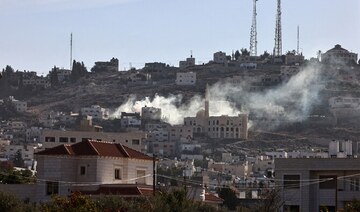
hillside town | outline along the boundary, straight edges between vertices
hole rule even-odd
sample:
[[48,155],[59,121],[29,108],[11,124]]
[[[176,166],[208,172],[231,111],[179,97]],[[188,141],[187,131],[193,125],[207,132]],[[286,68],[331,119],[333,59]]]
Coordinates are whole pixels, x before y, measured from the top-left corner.
[[[235,205],[225,205],[232,209],[237,205],[248,209],[278,196],[273,206],[285,211],[308,211],[305,209],[326,207],[329,212],[344,208],[346,203],[359,198],[360,169],[358,156],[360,152],[359,110],[360,98],[359,94],[360,66],[357,54],[337,45],[308,60],[300,52],[290,51],[280,57],[265,52],[259,56],[250,56],[250,52],[245,49],[228,54],[221,51],[214,53],[211,61],[199,65],[193,55],[179,62],[178,68],[159,62],[146,63],[143,68],[120,71],[118,58],[96,62],[89,73],[83,63],[74,61],[71,69],[54,67],[47,76],[39,76],[34,71],[14,71],[10,65],[3,69],[0,81],[0,121],[0,158],[2,166],[0,190],[12,193],[21,199],[33,202],[48,202],[54,194],[67,196],[76,191],[86,195],[115,195],[134,198],[153,195],[157,190],[186,187],[188,197],[218,208],[228,203],[227,196],[221,195],[221,189],[229,189],[236,198]],[[9,182],[8,176],[12,170],[29,170],[31,174],[19,177],[34,178],[31,182]]]

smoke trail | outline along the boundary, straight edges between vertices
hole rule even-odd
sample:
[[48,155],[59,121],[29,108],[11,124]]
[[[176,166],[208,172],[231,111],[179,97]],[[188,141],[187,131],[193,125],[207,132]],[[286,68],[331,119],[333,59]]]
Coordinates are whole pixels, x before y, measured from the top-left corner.
[[[320,82],[321,78],[321,68],[317,65],[310,65],[304,68],[287,82],[276,87],[263,91],[254,92],[250,90],[252,82],[248,80],[244,80],[236,85],[227,81],[221,81],[209,87],[211,96],[210,103],[210,116],[216,116],[225,115],[236,116],[241,112],[251,113],[256,117],[255,124],[260,119],[272,121],[275,127],[280,121],[291,122],[302,121],[306,119],[314,106],[319,102],[319,93],[323,87]],[[152,100],[148,97],[142,100],[136,100],[136,96],[132,96],[110,116],[118,118],[121,112],[140,112],[144,106],[161,108],[164,119],[171,124],[182,124],[184,117],[192,117],[196,116],[197,112],[204,109],[204,99],[199,96],[195,96],[186,103],[182,103],[183,99],[181,95],[171,95],[167,97],[156,95]],[[229,99],[237,104],[229,103]],[[236,105],[241,105],[241,110]]]

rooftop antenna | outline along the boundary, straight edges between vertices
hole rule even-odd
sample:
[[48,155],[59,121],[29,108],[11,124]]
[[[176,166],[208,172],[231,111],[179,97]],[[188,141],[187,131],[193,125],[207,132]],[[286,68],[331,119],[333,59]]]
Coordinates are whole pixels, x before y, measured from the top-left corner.
[[193,53],[191,49],[190,51],[191,55],[191,59],[193,57]]
[[256,2],[259,0],[253,0],[253,13],[251,29],[250,36],[250,56],[257,56],[257,35],[256,18],[257,14],[256,9]]
[[278,57],[282,55],[282,38],[281,21],[281,0],[277,0],[277,7],[276,22],[275,35],[275,39],[274,56]]
[[299,49],[299,37],[300,39],[299,32],[299,24],[297,27],[297,55],[299,55],[300,54]]
[[72,62],[73,64],[72,57],[72,45],[73,37],[71,32],[70,39],[70,70],[72,70]]

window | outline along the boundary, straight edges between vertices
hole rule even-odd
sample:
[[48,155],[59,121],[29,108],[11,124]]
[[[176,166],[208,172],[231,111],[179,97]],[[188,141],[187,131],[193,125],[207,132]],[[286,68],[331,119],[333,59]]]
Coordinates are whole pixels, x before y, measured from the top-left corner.
[[323,176],[319,176],[319,181],[320,181],[319,185],[319,189],[335,189],[336,187],[337,176],[331,175],[321,175]]
[[139,184],[145,184],[145,170],[137,170],[137,176],[136,183]]
[[64,143],[68,143],[68,137],[60,137],[59,140],[59,142]]
[[58,194],[59,190],[59,183],[57,182],[46,182],[46,195],[49,195]]
[[115,168],[114,171],[114,176],[115,180],[121,180],[122,179],[121,175],[121,171],[120,168]]
[[72,137],[70,139],[71,144],[72,143],[76,143],[76,138]]
[[84,166],[80,166],[80,175],[84,176],[85,174],[86,176],[86,167]]
[[45,137],[45,142],[55,142],[55,137]]
[[300,187],[300,175],[284,175],[283,178],[283,184],[285,189],[299,189]]
[[360,179],[358,178],[350,178],[350,190],[353,191],[359,191],[360,183]]
[[284,205],[283,210],[285,212],[300,212],[300,206],[298,205]]
[[132,145],[140,145],[140,140],[138,139],[133,139],[132,141]]

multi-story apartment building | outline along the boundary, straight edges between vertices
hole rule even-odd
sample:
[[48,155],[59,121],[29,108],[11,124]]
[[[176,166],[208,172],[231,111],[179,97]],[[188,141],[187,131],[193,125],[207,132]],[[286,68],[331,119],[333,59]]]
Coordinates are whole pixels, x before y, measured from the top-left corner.
[[63,144],[72,144],[77,143],[83,141],[91,140],[102,141],[107,141],[115,143],[119,143],[123,145],[127,146],[141,152],[146,152],[147,146],[145,142],[147,137],[146,133],[142,131],[138,131],[118,133],[107,132],[85,131],[73,131],[51,130],[43,130],[40,140],[43,145],[43,148],[51,148]]
[[213,61],[214,63],[225,64],[227,63],[226,53],[221,51],[214,53],[213,56]]
[[180,61],[179,64],[179,68],[182,69],[192,66],[196,65],[195,64],[195,58],[191,56],[190,58],[186,58],[186,60],[184,61]]
[[99,120],[108,119],[109,117],[109,110],[105,108],[103,108],[98,105],[92,105],[91,107],[87,107],[81,108],[81,115],[84,116],[91,116],[93,120],[94,119],[101,119]]
[[275,176],[277,184],[283,204],[281,211],[301,211],[305,212],[312,211],[341,211],[344,207],[346,203],[359,198],[360,192],[360,159],[354,158],[321,158],[323,159],[313,158],[283,159],[277,158],[275,161]]
[[9,99],[11,103],[12,103],[16,110],[18,112],[22,113],[27,111],[27,102],[23,101],[17,100],[12,96],[10,96]]

